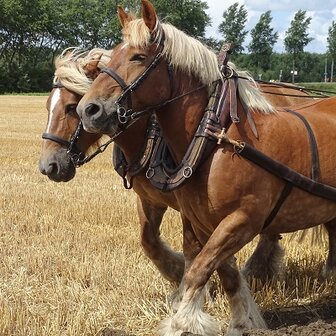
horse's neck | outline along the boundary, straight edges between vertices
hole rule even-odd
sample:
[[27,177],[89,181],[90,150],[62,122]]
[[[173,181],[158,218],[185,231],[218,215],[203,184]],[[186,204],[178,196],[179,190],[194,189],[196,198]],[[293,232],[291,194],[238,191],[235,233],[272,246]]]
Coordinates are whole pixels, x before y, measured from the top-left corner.
[[123,152],[128,163],[132,163],[137,159],[144,147],[146,139],[148,123],[148,117],[144,117],[139,119],[133,124],[124,132],[123,131],[119,137],[115,140],[116,144],[120,147]]
[[156,112],[158,121],[164,138],[171,152],[176,163],[180,162],[186,152],[189,145],[193,138],[195,132],[204,113],[208,98],[208,88],[201,89],[189,94],[186,94],[202,86],[197,80],[183,79],[181,75],[178,81],[174,83],[172,98],[185,94],[187,95],[184,96],[172,103]]

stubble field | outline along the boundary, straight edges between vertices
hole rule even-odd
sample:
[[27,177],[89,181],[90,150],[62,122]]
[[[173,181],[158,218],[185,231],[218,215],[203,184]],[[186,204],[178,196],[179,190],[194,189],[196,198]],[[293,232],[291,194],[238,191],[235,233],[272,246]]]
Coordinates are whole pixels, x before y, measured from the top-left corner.
[[[134,192],[123,189],[122,182],[113,170],[111,163],[111,149],[78,170],[74,179],[67,183],[55,183],[39,173],[37,165],[41,146],[41,135],[48,119],[45,105],[47,97],[23,96],[0,96],[0,298],[0,335],[31,336],[48,335],[52,336],[99,335],[109,336],[154,335],[159,321],[169,315],[168,295],[174,288],[162,278],[143,253],[139,243],[139,233]],[[287,327],[294,324],[306,324],[326,318],[326,330],[332,335],[336,335],[336,325],[332,324],[336,314],[336,289],[333,280],[319,281],[319,274],[327,252],[327,240],[315,247],[308,239],[301,244],[291,242],[285,235],[282,243],[286,251],[283,276],[264,286],[252,282],[254,295],[272,329],[286,327],[271,333],[297,335],[296,331],[304,327]],[[181,250],[181,228],[178,216],[174,211],[170,211],[165,215],[161,233],[175,249]],[[229,318],[225,297],[218,291],[214,301],[207,303],[206,309],[221,322],[224,330]],[[253,250],[254,242],[238,254],[238,261],[241,266]],[[260,335],[257,330],[247,335]]]

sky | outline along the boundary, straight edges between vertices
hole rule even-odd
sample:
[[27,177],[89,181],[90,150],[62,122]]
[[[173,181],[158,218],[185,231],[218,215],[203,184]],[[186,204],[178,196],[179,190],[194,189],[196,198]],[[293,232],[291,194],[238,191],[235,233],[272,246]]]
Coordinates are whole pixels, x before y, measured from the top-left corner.
[[[306,17],[312,17],[308,32],[310,37],[315,39],[307,45],[304,50],[310,52],[325,53],[327,49],[327,40],[328,30],[333,20],[336,22],[336,0],[244,0],[205,0],[210,8],[207,11],[212,21],[212,26],[207,28],[206,33],[206,37],[222,38],[218,32],[218,26],[223,20],[223,13],[231,5],[237,1],[240,5],[244,4],[248,12],[248,19],[246,25],[246,30],[250,31],[258,22],[261,14],[269,10],[271,11],[272,21],[271,25],[279,36],[277,43],[273,47],[276,52],[285,52],[284,43],[285,33],[288,29],[295,14],[299,9],[306,11]],[[245,47],[251,42],[250,34],[248,34],[243,45]]]

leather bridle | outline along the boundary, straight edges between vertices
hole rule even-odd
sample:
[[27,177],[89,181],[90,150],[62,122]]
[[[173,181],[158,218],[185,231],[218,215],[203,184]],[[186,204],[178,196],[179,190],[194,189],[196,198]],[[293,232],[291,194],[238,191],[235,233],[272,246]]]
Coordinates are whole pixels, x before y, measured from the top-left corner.
[[[71,160],[75,167],[79,167],[93,159],[97,154],[104,152],[110,143],[112,143],[115,138],[115,136],[102,145],[97,148],[91,155],[85,156],[85,153],[77,147],[77,142],[81,135],[83,130],[83,125],[80,120],[76,129],[72,135],[71,134],[70,140],[67,140],[51,133],[44,132],[42,135],[42,139],[49,140],[59,144],[67,148],[67,154],[70,156]],[[65,88],[68,90],[61,82],[56,82],[51,86],[54,88]]]
[[[67,148],[67,152],[71,157],[71,158],[74,163],[76,167],[78,163],[85,156],[83,152],[80,151],[76,145],[77,142],[83,129],[82,123],[80,121],[75,131],[70,138],[70,140],[65,139],[51,133],[44,132],[42,135],[42,139],[49,140],[57,143]],[[52,84],[52,88],[65,88],[65,86],[60,82],[56,82]]]
[[[135,121],[142,116],[154,113],[154,111],[166,106],[171,103],[188,95],[205,88],[208,85],[202,85],[196,88],[160,103],[155,105],[148,106],[142,110],[136,111],[133,110],[132,98],[132,94],[144,81],[148,76],[158,65],[164,56],[163,52],[164,44],[164,34],[162,31],[159,42],[155,42],[155,37],[152,36],[151,40],[158,44],[159,51],[146,69],[133,81],[127,85],[123,79],[111,68],[105,68],[101,69],[101,73],[105,73],[115,80],[122,90],[121,94],[115,102],[116,108],[116,112],[119,123],[118,127],[119,131],[115,137],[127,129]],[[173,70],[168,61],[167,65],[169,78],[171,83],[172,74]],[[172,84],[170,84],[171,88]]]
[[[162,35],[158,43],[158,47],[159,51],[146,69],[133,81],[127,85],[123,79],[111,68],[105,68],[101,69],[101,73],[104,73],[108,75],[117,82],[117,84],[121,87],[122,91],[115,103],[118,120],[122,128],[130,121],[135,119],[139,117],[139,111],[134,113],[133,109],[132,98],[132,94],[143,82],[148,76],[158,65],[163,57],[164,35],[162,31]],[[157,106],[147,108],[142,111],[141,115],[149,113],[154,110]],[[168,72],[171,73],[170,65],[168,65]]]

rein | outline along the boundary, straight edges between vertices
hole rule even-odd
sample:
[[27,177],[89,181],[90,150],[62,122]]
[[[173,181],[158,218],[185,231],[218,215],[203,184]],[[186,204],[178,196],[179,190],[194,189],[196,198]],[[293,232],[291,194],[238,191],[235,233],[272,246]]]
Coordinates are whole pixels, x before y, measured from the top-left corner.
[[[173,98],[169,99],[162,103],[148,107],[146,109],[134,112],[130,115],[131,120],[137,119],[144,115],[145,115],[152,112],[154,110],[159,109],[168,105],[184,97],[193,93],[201,90],[208,86],[207,85],[203,85],[177,96]],[[218,79],[217,81],[213,82],[213,84],[219,81]]]
[[328,93],[336,95],[336,93],[335,91],[323,90],[319,89],[319,90],[311,88],[307,88],[302,86],[294,85],[289,85],[285,83],[279,82],[269,82],[256,79],[258,80],[255,80],[257,83],[266,84],[273,86],[283,87],[286,88],[298,90],[303,91],[314,92],[319,94],[322,96],[329,97],[328,95],[324,95],[324,93]]
[[[273,92],[262,90],[263,93],[280,96],[282,96],[300,98],[306,99],[319,98],[326,98],[331,97],[325,93],[335,94],[336,96],[336,92],[332,91],[322,90],[316,90],[312,88],[306,88],[301,86],[289,85],[284,83],[278,82],[270,82],[259,80],[255,80],[255,82],[262,84],[266,84],[271,87],[279,87],[286,88],[303,92],[315,93],[315,95],[309,95],[305,96],[292,94],[288,94]],[[250,79],[246,77],[238,75],[237,74],[237,78],[242,79],[249,81],[250,81]]]
[[59,137],[49,133],[42,133],[42,139],[53,141],[63,146],[67,147],[67,152],[70,156],[73,164],[77,168],[81,166],[90,161],[99,154],[104,152],[107,148],[115,139],[120,133],[117,134],[111,138],[105,143],[101,145],[91,154],[85,156],[84,152],[77,149],[76,143],[78,140],[83,129],[82,121],[81,123],[80,121],[74,133],[71,137],[70,141],[65,140]]
[[299,95],[290,94],[278,93],[266,91],[262,90],[263,93],[274,95],[281,96],[291,97],[307,99],[320,98],[327,98],[330,96],[324,95],[309,95],[305,96]]

